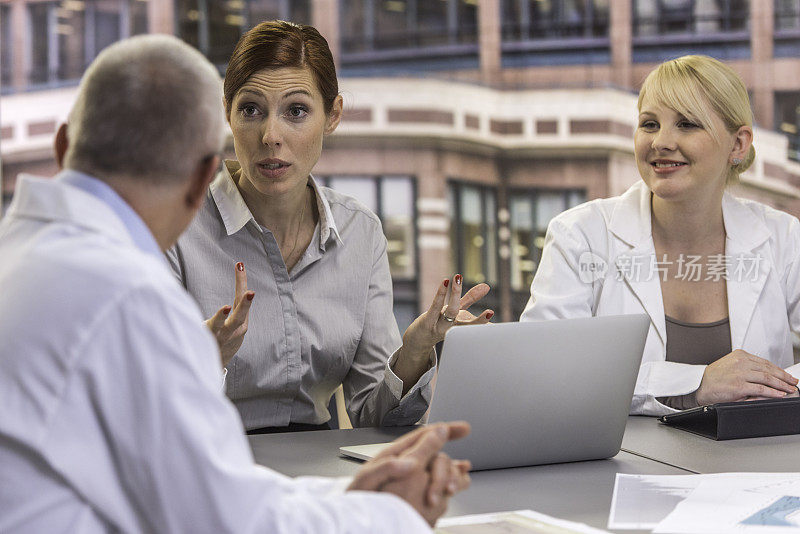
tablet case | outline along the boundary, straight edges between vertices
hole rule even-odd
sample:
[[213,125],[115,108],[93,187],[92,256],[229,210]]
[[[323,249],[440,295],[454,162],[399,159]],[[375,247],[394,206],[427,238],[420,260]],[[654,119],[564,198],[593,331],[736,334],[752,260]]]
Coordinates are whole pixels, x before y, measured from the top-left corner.
[[724,440],[794,434],[800,433],[800,398],[795,398],[720,403],[703,406],[660,417],[659,422],[706,437],[716,440]]

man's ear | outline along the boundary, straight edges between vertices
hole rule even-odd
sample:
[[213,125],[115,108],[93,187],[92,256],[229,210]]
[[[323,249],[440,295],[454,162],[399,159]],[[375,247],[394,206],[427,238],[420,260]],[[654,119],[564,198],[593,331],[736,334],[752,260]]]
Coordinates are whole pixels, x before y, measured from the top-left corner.
[[62,123],[57,130],[54,141],[54,145],[55,159],[59,170],[63,169],[64,158],[68,147],[67,123]]
[[211,182],[214,178],[222,157],[218,155],[213,155],[203,159],[198,163],[189,179],[187,187],[185,200],[187,204],[192,210],[196,210],[200,208],[204,200],[206,192]]

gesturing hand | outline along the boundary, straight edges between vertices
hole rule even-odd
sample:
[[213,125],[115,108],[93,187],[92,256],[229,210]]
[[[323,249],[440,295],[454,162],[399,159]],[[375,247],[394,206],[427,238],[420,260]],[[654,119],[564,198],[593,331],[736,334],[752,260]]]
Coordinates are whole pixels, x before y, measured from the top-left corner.
[[247,282],[246,273],[243,263],[239,262],[235,267],[235,295],[233,306],[227,305],[219,309],[214,316],[204,322],[215,336],[219,346],[223,366],[224,368],[240,348],[248,327],[248,315],[251,303],[255,295],[254,291],[247,291]]
[[771,398],[781,398],[797,391],[798,380],[781,368],[766,360],[738,349],[707,366],[700,385],[696,394],[696,398],[699,405],[745,400],[752,397]]
[[429,425],[418,429],[397,440],[359,470],[348,490],[379,491],[390,492],[404,499],[413,507],[433,526],[438,518],[445,512],[451,496],[467,488],[470,481],[469,476],[470,462],[463,460],[451,460],[446,454],[439,452],[447,441],[463,437],[469,433],[469,425],[463,422]]
[[463,278],[459,273],[450,280],[444,280],[439,286],[429,309],[421,315],[408,327],[403,336],[403,349],[413,353],[426,355],[435,344],[444,339],[445,334],[449,328],[455,325],[482,324],[488,323],[495,312],[486,309],[476,317],[466,310],[490,292],[490,287],[484,283],[479,284],[471,288],[463,297],[461,295]]

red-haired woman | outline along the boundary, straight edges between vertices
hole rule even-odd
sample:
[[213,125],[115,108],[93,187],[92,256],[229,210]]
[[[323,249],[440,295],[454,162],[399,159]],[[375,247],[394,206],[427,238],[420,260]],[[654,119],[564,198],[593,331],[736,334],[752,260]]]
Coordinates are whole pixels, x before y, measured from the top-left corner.
[[[224,104],[237,159],[227,162],[211,186],[203,209],[168,257],[186,288],[197,300],[220,344],[227,373],[227,393],[238,408],[248,432],[263,432],[327,428],[329,400],[339,384],[343,384],[349,416],[355,426],[404,425],[416,423],[427,410],[436,363],[433,347],[451,325],[487,323],[494,312],[485,311],[476,317],[464,311],[488,292],[486,284],[474,287],[462,298],[462,276],[442,281],[429,310],[414,321],[401,340],[392,311],[392,290],[385,240],[378,218],[355,199],[319,185],[310,174],[321,153],[324,136],[335,130],[343,114],[333,59],[325,39],[313,27],[272,20],[258,25],[241,37],[230,60],[224,81]],[[236,295],[233,305],[220,307]],[[235,278],[229,275],[235,264]]]

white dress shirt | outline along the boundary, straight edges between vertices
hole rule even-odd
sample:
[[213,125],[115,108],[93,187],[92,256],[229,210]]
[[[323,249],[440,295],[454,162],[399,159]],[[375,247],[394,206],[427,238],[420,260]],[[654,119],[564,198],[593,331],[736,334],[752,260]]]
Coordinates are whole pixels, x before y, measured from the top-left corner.
[[436,362],[433,350],[429,370],[402,396],[403,384],[389,366],[402,342],[393,313],[392,284],[386,250],[387,243],[378,218],[357,200],[317,184],[311,177],[308,184],[314,189],[319,219],[311,242],[296,265],[288,272],[274,235],[255,221],[231,176],[240,168],[237,161],[228,161],[209,188],[205,204],[191,225],[168,254],[172,267],[207,319],[221,307],[233,302],[235,290],[234,264],[243,261],[247,272],[248,288],[256,293],[249,312],[249,327],[241,347],[228,365],[227,393],[238,409],[247,430],[283,426],[293,423],[318,424],[329,421],[328,403],[336,388],[342,383],[349,417],[354,426],[409,425],[416,423],[427,410],[432,393],[431,384]]
[[[564,212],[552,220],[548,228],[541,261],[531,287],[531,297],[519,320],[530,321],[578,317],[646,313],[651,321],[631,408],[631,414],[660,415],[677,411],[659,402],[656,398],[688,394],[698,389],[706,367],[666,361],[666,325],[660,281],[651,229],[651,192],[643,182],[638,182],[621,196],[588,202]],[[732,349],[742,349],[786,369],[793,364],[792,333],[800,331],[800,221],[793,216],[753,201],[738,199],[727,193],[723,196],[722,209],[726,235],[725,254],[720,263],[726,278]],[[798,367],[788,369],[797,377]]]
[[398,532],[429,532],[426,522],[406,503],[393,495],[361,492],[343,492],[347,479],[292,479],[254,464],[237,412],[219,389],[221,373],[217,348],[195,304],[177,284],[148,229],[134,211],[106,185],[82,174],[67,170],[53,180],[21,178],[13,202],[0,227],[0,311],[0,406],[0,532],[94,533],[99,532]]

